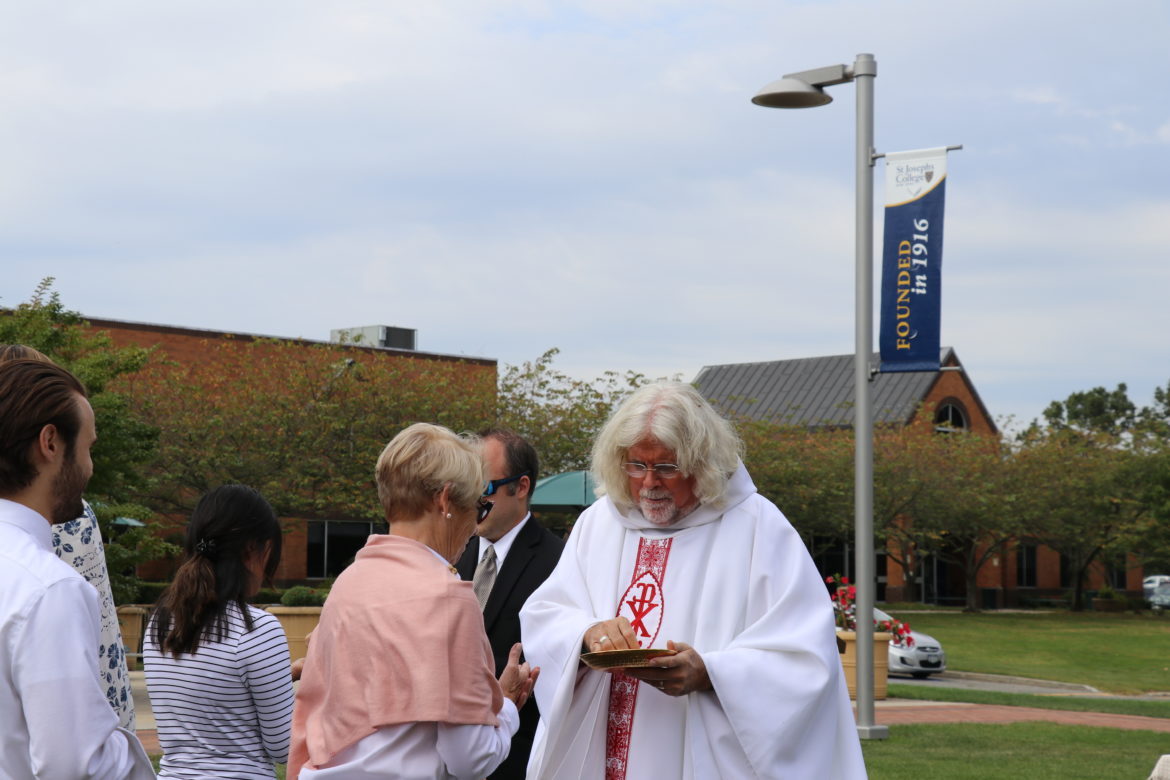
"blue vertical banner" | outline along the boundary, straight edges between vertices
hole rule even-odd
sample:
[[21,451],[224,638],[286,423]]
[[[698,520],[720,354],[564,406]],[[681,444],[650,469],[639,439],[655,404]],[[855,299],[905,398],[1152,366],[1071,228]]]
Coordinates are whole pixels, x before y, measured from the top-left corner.
[[940,302],[947,149],[937,148],[886,154],[886,187],[879,340],[882,372],[938,371],[940,364]]

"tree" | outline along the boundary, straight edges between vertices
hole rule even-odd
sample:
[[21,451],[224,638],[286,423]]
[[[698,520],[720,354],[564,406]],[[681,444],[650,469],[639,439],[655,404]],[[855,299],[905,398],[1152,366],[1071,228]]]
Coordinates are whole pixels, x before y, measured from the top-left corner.
[[132,410],[128,398],[116,388],[120,379],[139,373],[149,360],[147,349],[115,347],[106,333],[94,332],[77,312],[67,310],[52,287],[53,279],[48,277],[39,284],[29,300],[12,309],[0,311],[0,343],[30,345],[75,374],[86,387],[94,411],[99,438],[92,451],[94,474],[85,492],[97,515],[104,540],[111,585],[116,601],[123,603],[136,599],[138,580],[132,575],[134,564],[163,555],[171,548],[143,527],[125,531],[112,524],[121,515],[149,522],[152,512],[137,499],[144,482],[144,470],[155,455],[158,431]]
[[1004,552],[1020,531],[1013,507],[1016,492],[1000,441],[996,437],[969,433],[938,434],[929,422],[935,418],[931,409],[922,409],[911,425],[879,428],[875,438],[874,500],[875,526],[879,535],[884,538],[887,558],[901,567],[906,579],[907,599],[918,599],[917,570],[927,555],[955,565],[964,575],[967,610],[978,610],[978,575],[991,560]]
[[1035,472],[1032,484],[1044,484],[1045,490],[1031,496],[1032,519],[1047,545],[1061,552],[1070,569],[1073,586],[1073,609],[1083,609],[1083,593],[1089,569],[1098,562],[1124,561],[1128,554],[1142,555],[1143,549],[1166,550],[1165,530],[1152,520],[1151,509],[1158,504],[1159,463],[1165,448],[1167,427],[1163,423],[1170,396],[1156,389],[1154,407],[1138,409],[1128,397],[1126,384],[1119,384],[1113,392],[1101,387],[1071,394],[1064,402],[1055,401],[1045,410],[1046,429],[1035,423],[1021,437],[1020,465]]
[[593,380],[574,379],[552,367],[559,350],[552,348],[533,361],[508,366],[498,383],[497,424],[511,429],[532,443],[540,458],[542,473],[548,475],[589,468],[593,440],[613,411],[637,388],[647,383],[648,379],[639,373],[608,371]]
[[841,544],[851,533],[853,517],[853,434],[849,429],[827,429],[814,431],[801,427],[754,420],[739,420],[736,424],[745,445],[745,458],[758,491],[778,506],[801,534],[814,557]]
[[1083,593],[1090,568],[1097,562],[1121,559],[1129,552],[1134,533],[1144,514],[1144,508],[1136,499],[1137,453],[1117,445],[1117,437],[1107,434],[1056,429],[1030,433],[1012,460],[1020,479],[1032,488],[1022,495],[1020,510],[1030,536],[1062,554],[1068,566],[1073,589],[1071,609],[1083,609]]
[[1065,401],[1054,401],[1045,410],[1043,414],[1050,428],[1100,432],[1115,436],[1129,432],[1133,428],[1138,416],[1138,410],[1128,396],[1126,384],[1121,383],[1111,392],[1102,387],[1070,394]]
[[308,344],[276,339],[238,340],[226,339],[207,344],[206,358],[197,362],[156,361],[126,384],[142,414],[162,430],[148,494],[153,504],[172,512],[186,512],[201,493],[226,482],[246,483],[263,493],[280,515],[301,517],[380,520],[383,516],[374,485],[374,468],[379,452],[394,435],[415,421],[435,422],[457,431],[481,429],[491,418],[494,395],[494,373],[461,363],[395,355],[338,344]]

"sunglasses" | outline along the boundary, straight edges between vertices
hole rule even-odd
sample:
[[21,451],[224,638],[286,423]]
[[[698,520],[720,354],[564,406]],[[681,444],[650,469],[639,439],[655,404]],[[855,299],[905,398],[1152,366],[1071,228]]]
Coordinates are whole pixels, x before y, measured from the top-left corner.
[[494,505],[493,502],[488,501],[482,500],[477,501],[477,514],[476,523],[478,524],[483,522],[487,517],[491,511]]
[[486,485],[482,495],[487,496],[493,495],[499,488],[511,483],[515,482],[526,476],[530,476],[526,472],[513,476],[489,481]]

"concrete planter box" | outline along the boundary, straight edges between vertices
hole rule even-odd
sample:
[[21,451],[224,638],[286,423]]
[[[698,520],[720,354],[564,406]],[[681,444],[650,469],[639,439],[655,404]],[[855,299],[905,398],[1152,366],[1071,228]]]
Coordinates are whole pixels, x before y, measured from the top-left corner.
[[116,612],[123,644],[126,654],[126,661],[128,670],[135,670],[140,667],[144,626],[150,608],[137,605],[125,605],[116,607]]
[[291,607],[279,605],[270,605],[266,609],[278,618],[285,632],[290,654],[290,662],[305,657],[307,653],[307,635],[316,628],[320,618],[322,607]]
[[[886,699],[888,694],[888,657],[889,643],[893,635],[885,632],[875,632],[873,636],[874,646],[873,656],[874,670],[874,697],[877,701]],[[845,649],[840,655],[850,698],[855,700],[857,687],[856,680],[856,648],[857,636],[855,632],[838,630],[837,637],[845,643]]]

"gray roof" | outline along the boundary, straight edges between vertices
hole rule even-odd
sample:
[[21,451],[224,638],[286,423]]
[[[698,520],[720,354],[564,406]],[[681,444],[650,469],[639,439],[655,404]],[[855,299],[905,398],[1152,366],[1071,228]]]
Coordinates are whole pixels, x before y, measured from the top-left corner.
[[[704,366],[693,381],[700,393],[721,411],[732,416],[807,427],[852,426],[854,397],[854,354],[763,362]],[[877,373],[871,383],[874,424],[907,424],[911,419],[939,376],[938,372]],[[941,365],[960,364],[951,347],[940,349]],[[880,365],[880,357],[875,352],[871,365]]]

